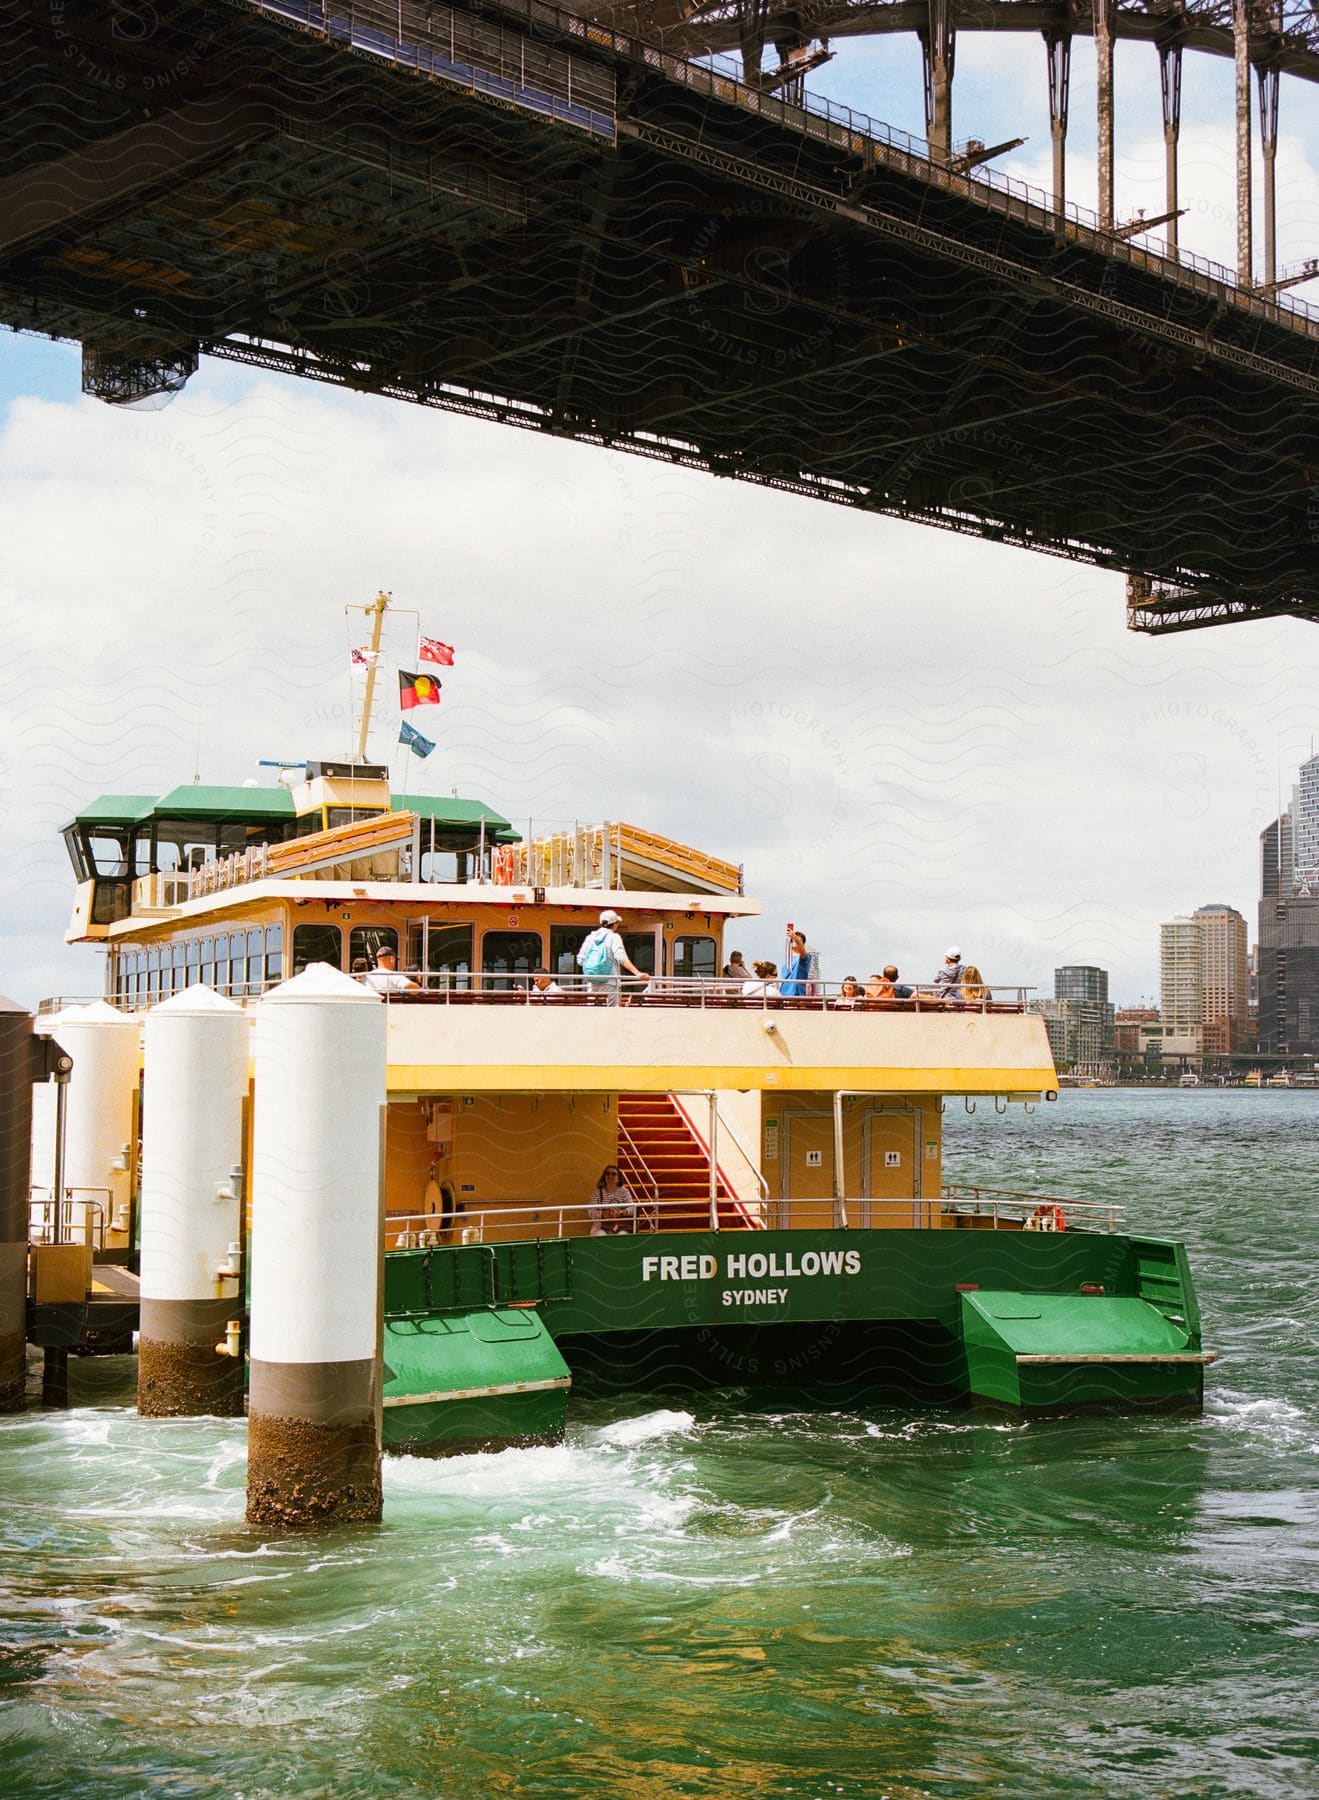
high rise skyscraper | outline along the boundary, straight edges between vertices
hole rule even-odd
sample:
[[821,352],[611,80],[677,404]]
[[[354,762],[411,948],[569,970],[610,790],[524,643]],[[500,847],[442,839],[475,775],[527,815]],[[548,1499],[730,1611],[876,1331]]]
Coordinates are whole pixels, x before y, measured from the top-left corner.
[[1258,940],[1259,1049],[1265,1055],[1319,1054],[1319,757],[1311,756],[1299,770],[1290,808],[1261,832],[1261,875]]
[[1164,1025],[1178,1037],[1199,1035],[1203,1017],[1203,994],[1200,926],[1193,916],[1180,916],[1161,925],[1160,986],[1160,1009]]
[[1194,915],[1180,917],[1161,925],[1161,1008],[1165,1037],[1176,1040],[1179,1054],[1193,1054],[1196,1042],[1206,1055],[1234,1054],[1245,1038],[1248,1017],[1247,928],[1245,918],[1228,905],[1217,903],[1198,908]]
[[1297,784],[1293,790],[1291,814],[1294,860],[1298,886],[1312,893],[1319,892],[1319,756],[1313,756],[1299,768]]
[[1295,864],[1293,848],[1292,817],[1291,812],[1286,812],[1264,829],[1260,837],[1261,850],[1260,861],[1261,872],[1260,893],[1262,899],[1276,900],[1290,897],[1295,888]]
[[1108,1004],[1108,971],[1093,965],[1069,965],[1054,969],[1054,997],[1058,999],[1082,1000]]
[[1226,904],[1211,904],[1199,909],[1192,917],[1200,932],[1200,958],[1201,1016],[1205,1054],[1233,1054],[1246,1039],[1248,1019],[1248,929],[1244,917]]
[[1113,1061],[1115,1008],[1108,1001],[1108,971],[1093,965],[1069,965],[1054,970],[1054,1000],[1033,1002],[1031,1009],[1044,1017],[1055,1059],[1063,1066],[1097,1068]]

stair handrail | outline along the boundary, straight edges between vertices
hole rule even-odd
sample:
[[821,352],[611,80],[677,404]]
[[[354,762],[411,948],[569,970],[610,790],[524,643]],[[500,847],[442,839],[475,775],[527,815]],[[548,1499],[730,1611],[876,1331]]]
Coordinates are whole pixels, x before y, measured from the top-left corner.
[[620,1112],[618,1116],[618,1126],[620,1137],[625,1142],[630,1155],[641,1170],[650,1189],[652,1206],[650,1215],[657,1219],[660,1200],[660,1190],[652,1172],[626,1125]]
[[[686,1093],[699,1096],[717,1104],[717,1090],[683,1090],[672,1092],[669,1096],[698,1143],[708,1156],[710,1147],[684,1105],[679,1094]],[[720,1117],[719,1130],[726,1133],[742,1156],[756,1179],[764,1206],[768,1211],[769,1199],[768,1183],[757,1163],[749,1154],[732,1128]],[[716,1154],[715,1169],[717,1177],[727,1191],[732,1204],[750,1229],[765,1229],[764,1219],[758,1222],[752,1218],[721,1165]]]

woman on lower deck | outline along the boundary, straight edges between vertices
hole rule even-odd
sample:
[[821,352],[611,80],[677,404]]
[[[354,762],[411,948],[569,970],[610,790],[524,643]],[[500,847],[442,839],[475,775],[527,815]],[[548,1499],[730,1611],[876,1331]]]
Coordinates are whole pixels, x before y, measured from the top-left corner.
[[617,1165],[606,1165],[588,1201],[588,1216],[590,1223],[590,1235],[609,1235],[629,1233],[635,1230],[636,1216],[636,1201],[625,1182]]

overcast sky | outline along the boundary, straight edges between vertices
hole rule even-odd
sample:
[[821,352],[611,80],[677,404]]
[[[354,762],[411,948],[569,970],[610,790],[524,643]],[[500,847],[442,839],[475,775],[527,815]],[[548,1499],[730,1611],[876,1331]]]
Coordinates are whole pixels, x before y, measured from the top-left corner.
[[[483,798],[522,825],[623,817],[740,861],[766,915],[736,934],[747,957],[780,954],[786,918],[806,924],[831,980],[892,960],[924,980],[954,940],[991,980],[1051,986],[1058,962],[1106,965],[1120,1003],[1156,991],[1159,920],[1223,900],[1255,922],[1257,840],[1318,724],[1319,630],[1280,621],[1152,640],[1125,632],[1121,577],[572,444],[210,363],[162,413],[122,412],[79,397],[77,349],[0,336],[0,595],[6,627],[0,682],[0,786],[9,845],[0,870],[0,989],[22,1000],[98,989],[99,958],[62,944],[74,886],[57,829],[94,795],[254,778],[257,758],[342,755],[351,736],[345,604],[367,604],[381,585],[460,651],[440,708],[420,718],[440,747],[426,763],[396,758],[397,785]],[[1188,56],[1187,242],[1203,254],[1232,260],[1231,143],[1213,106],[1231,67]],[[1314,90],[1285,81],[1280,169],[1284,262],[1319,246]],[[1019,134],[1011,109],[1028,107],[1004,40],[962,41],[955,135]],[[819,87],[894,123],[919,130],[919,98],[900,44],[851,50],[817,78]],[[1161,138],[1119,118],[1119,208],[1157,208]],[[1023,175],[1047,171],[1047,116],[1023,156]],[[398,733],[390,707],[372,741],[382,758]],[[413,621],[400,619],[393,649],[407,662]],[[1043,52],[1024,51],[1043,106]],[[1079,40],[1074,117],[1084,111]]]

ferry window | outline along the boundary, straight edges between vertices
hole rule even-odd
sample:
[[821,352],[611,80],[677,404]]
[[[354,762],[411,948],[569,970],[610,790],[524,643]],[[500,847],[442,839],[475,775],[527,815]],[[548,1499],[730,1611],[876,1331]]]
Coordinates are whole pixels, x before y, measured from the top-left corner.
[[81,883],[90,877],[90,867],[76,828],[71,828],[63,833],[67,851],[77,879]]
[[338,926],[318,925],[298,925],[293,931],[293,972],[295,976],[312,963],[323,962],[338,970],[342,965],[342,938]]
[[192,940],[185,945],[186,985],[190,986],[195,984],[199,980],[200,958],[201,945],[199,940]]
[[159,871],[170,872],[180,869],[192,870],[215,858],[217,839],[216,825],[200,825],[183,821],[162,820],[156,822],[151,835],[151,864]]
[[131,894],[131,881],[127,878],[121,879],[98,877],[94,888],[91,912],[91,922],[97,924],[111,924],[129,917],[132,909]]
[[128,833],[99,830],[86,834],[84,845],[93,871],[100,876],[127,876],[130,872],[128,857]]
[[319,832],[324,828],[321,809],[317,809],[299,817],[295,822],[294,835],[299,838]]
[[214,983],[218,992],[227,994],[229,986],[229,944],[227,935],[221,935],[215,939],[215,974]]
[[265,977],[268,984],[280,981],[283,975],[283,929],[281,923],[266,927],[265,936]]
[[249,994],[260,994],[264,985],[264,934],[261,928],[250,928],[247,934],[247,986]]
[[332,829],[362,820],[378,818],[384,816],[383,808],[376,807],[332,807],[326,809],[328,827]]
[[535,932],[485,932],[482,939],[482,968],[484,976],[483,987],[497,991],[510,988],[525,989],[525,983],[491,978],[516,974],[527,975],[539,966],[543,955],[543,944],[540,935]]
[[683,935],[675,938],[673,952],[673,975],[713,980],[717,970],[716,940],[711,936],[699,935]]
[[431,974],[444,977],[434,985],[465,991],[470,987],[470,975],[473,951],[473,925],[437,926],[432,922],[428,936],[428,963]]
[[635,966],[648,974],[656,974],[656,955],[655,936],[653,931],[643,932],[623,933],[623,939],[626,953]]
[[551,927],[549,968],[553,974],[577,976],[580,972],[576,960],[576,952],[592,927],[588,926]]
[[215,948],[213,939],[208,938],[200,942],[199,980],[205,985],[213,986],[215,982]]
[[230,998],[239,999],[245,994],[245,964],[246,934],[242,930],[230,934],[229,940],[230,960]]
[[370,968],[374,968],[378,950],[386,948],[398,953],[398,933],[393,928],[385,926],[363,926],[352,928],[350,932],[349,953],[350,965],[360,959],[364,959]]
[[152,1005],[160,999],[160,950],[152,948],[146,952],[147,967],[146,971],[147,993],[147,1002]]

